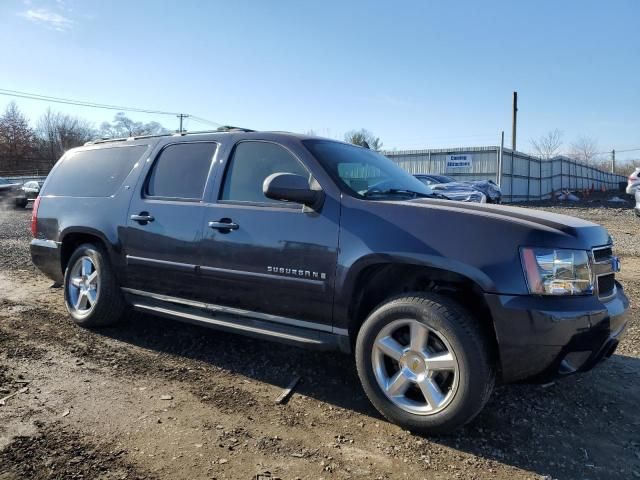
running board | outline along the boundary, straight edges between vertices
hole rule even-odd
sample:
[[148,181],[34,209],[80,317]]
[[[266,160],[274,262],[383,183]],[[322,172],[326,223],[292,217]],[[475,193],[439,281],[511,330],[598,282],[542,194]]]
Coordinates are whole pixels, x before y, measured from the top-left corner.
[[278,324],[272,322],[220,312],[213,312],[194,307],[166,303],[151,298],[128,294],[128,299],[131,305],[135,310],[198,325],[209,327],[215,329],[262,339],[309,348],[324,350],[340,350],[346,353],[350,352],[350,344],[347,337],[331,333],[288,325]]

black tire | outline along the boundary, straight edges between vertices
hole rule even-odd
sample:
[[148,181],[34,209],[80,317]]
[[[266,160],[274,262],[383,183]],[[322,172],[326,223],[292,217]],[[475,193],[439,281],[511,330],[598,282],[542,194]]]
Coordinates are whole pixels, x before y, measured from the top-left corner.
[[[88,328],[111,326],[119,322],[123,317],[127,307],[106,252],[102,246],[88,243],[79,246],[72,254],[67,264],[64,277],[64,292],[65,304],[73,321],[80,326]],[[88,257],[93,263],[98,276],[99,286],[97,293],[97,298],[90,312],[81,315],[73,306],[71,302],[71,291],[70,286],[73,266],[83,257]]]
[[28,202],[29,201],[25,198],[16,198],[15,203],[16,207],[19,208],[24,208],[27,206]]
[[[478,324],[463,308],[449,298],[433,293],[411,293],[389,300],[373,311],[363,324],[358,334],[356,345],[356,361],[358,373],[367,396],[380,413],[392,422],[412,431],[429,434],[443,434],[450,433],[473,419],[482,409],[490,397],[495,381],[495,373],[489,352],[489,345]],[[445,338],[457,358],[458,378],[456,389],[448,403],[441,411],[422,415],[409,412],[392,402],[383,391],[378,382],[374,370],[373,354],[374,343],[379,332],[390,323],[403,319],[416,320],[441,336]]]

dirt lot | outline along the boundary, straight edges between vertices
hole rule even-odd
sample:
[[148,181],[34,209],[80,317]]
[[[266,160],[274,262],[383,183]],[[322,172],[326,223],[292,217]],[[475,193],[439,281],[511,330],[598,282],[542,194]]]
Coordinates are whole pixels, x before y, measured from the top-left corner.
[[[0,211],[0,397],[20,391],[0,408],[0,480],[57,478],[110,479],[158,478],[177,479],[327,478],[413,479],[640,478],[640,222],[628,208],[606,208],[594,202],[587,207],[544,207],[602,223],[611,231],[624,265],[620,277],[632,302],[631,326],[616,355],[593,371],[548,385],[515,385],[497,388],[482,415],[458,433],[445,439],[415,436],[383,420],[368,403],[358,381],[351,358],[337,353],[314,353],[137,314],[119,328],[87,332],[73,325],[65,313],[61,292],[31,266],[28,253],[29,209]],[[275,405],[274,400],[295,374],[303,379],[287,405]]]

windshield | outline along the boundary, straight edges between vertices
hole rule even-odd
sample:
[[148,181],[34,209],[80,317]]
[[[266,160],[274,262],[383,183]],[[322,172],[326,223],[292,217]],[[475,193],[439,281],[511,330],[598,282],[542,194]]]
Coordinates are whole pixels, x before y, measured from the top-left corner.
[[360,198],[374,198],[403,196],[413,197],[420,196],[429,197],[434,195],[430,187],[426,185],[399,167],[389,159],[374,151],[360,147],[328,140],[306,140],[302,143],[318,160],[333,178],[337,182],[349,193]]

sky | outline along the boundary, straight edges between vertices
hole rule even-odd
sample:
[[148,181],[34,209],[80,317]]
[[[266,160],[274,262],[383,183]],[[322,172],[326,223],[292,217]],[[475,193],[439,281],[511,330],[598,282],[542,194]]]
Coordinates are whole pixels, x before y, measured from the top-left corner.
[[[366,128],[381,138],[385,149],[415,149],[499,144],[501,131],[505,131],[505,145],[510,146],[512,91],[519,91],[518,150],[531,151],[530,140],[558,127],[564,134],[565,149],[582,134],[596,139],[602,151],[640,148],[640,1],[621,1],[394,1],[186,1],[0,0],[0,88],[93,102],[192,114],[218,123],[265,130],[312,131],[322,136],[341,138],[348,130]],[[33,122],[47,107],[89,119],[97,125],[113,117],[114,111],[15,99],[20,107]],[[173,129],[179,123],[175,117],[131,113],[132,118],[143,121],[156,120]],[[187,119],[186,127],[191,130],[208,129],[212,126]],[[640,151],[616,154],[618,159],[640,158]],[[0,96],[0,109],[11,99]]]

